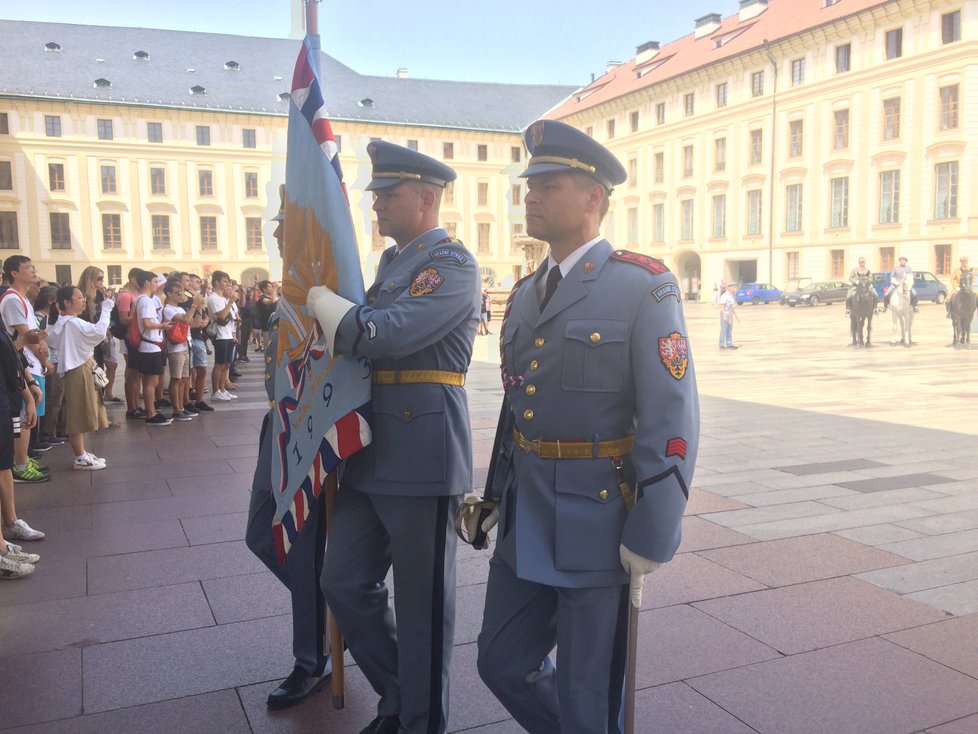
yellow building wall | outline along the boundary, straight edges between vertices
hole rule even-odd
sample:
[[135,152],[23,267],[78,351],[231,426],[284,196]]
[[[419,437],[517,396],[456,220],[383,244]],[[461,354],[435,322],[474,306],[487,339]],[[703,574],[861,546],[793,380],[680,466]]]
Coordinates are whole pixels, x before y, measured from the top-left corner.
[[[712,65],[565,118],[609,147],[627,167],[632,159],[638,176],[617,189],[604,229],[616,246],[628,247],[663,258],[689,289],[697,277],[707,297],[714,283],[743,276],[739,261],[754,263],[757,279],[783,286],[789,274],[788,253],[795,253],[798,275],[821,280],[834,279],[832,251],[842,251],[843,278],[862,254],[874,270],[881,266],[880,248],[893,247],[896,255],[906,254],[915,269],[939,273],[935,245],[950,245],[952,268],[960,253],[978,257],[978,192],[974,191],[978,113],[978,3],[899,1],[772,44],[770,49],[778,68],[775,123],[772,128],[772,63],[761,50]],[[957,217],[940,220],[934,218],[937,163],[959,162]],[[879,224],[880,172],[900,170],[899,223]],[[831,228],[831,178],[849,176],[848,227]],[[957,84],[959,92],[958,127],[939,130],[939,87]],[[901,97],[901,133],[895,140],[882,140],[883,99]],[[786,186],[803,185],[802,225],[800,233],[786,229]],[[747,235],[747,199],[749,190],[762,191],[761,234]],[[834,110],[849,108],[849,148],[833,150]],[[942,45],[941,15],[961,10],[961,41]],[[712,237],[712,197],[726,195],[726,231],[724,237]],[[903,28],[903,56],[889,61],[885,55],[885,32]],[[803,121],[803,155],[789,157],[789,128],[792,120]],[[692,199],[694,212],[693,238],[682,238],[681,200]],[[851,71],[835,73],[835,47],[851,43]],[[763,154],[759,164],[749,162],[750,130],[763,130]],[[665,205],[665,241],[654,242],[653,206]],[[714,140],[726,137],[726,168],[718,172],[714,160]],[[792,60],[805,59],[805,82],[791,85]],[[692,145],[694,152],[693,176],[683,176],[683,147]],[[765,71],[764,95],[751,96],[751,74]],[[629,244],[628,209],[638,209],[638,236]],[[654,155],[665,154],[664,181],[654,181]],[[727,83],[727,106],[716,106],[716,87]],[[695,94],[695,114],[684,117],[684,95]],[[656,124],[656,104],[666,103],[666,123]],[[639,130],[631,132],[631,113],[639,112]],[[609,139],[607,122],[613,118],[616,135]]]
[[[269,220],[278,210],[278,186],[285,178],[287,119],[283,117],[115,104],[109,105],[45,99],[0,97],[0,113],[7,113],[9,134],[0,136],[0,160],[12,163],[12,191],[0,190],[0,211],[17,211],[20,250],[0,250],[0,258],[19,252],[34,259],[43,278],[55,279],[55,265],[70,265],[74,281],[87,265],[119,266],[124,280],[130,267],[164,270],[186,270],[204,275],[220,268],[238,279],[256,274],[280,278],[281,270]],[[521,262],[523,252],[513,245],[513,224],[523,227],[522,203],[513,207],[510,188],[522,182],[516,177],[526,163],[519,134],[336,121],[332,125],[342,144],[340,158],[348,188],[365,277],[371,283],[381,251],[392,242],[373,242],[372,196],[362,190],[371,176],[365,145],[378,136],[403,145],[416,140],[419,151],[442,159],[444,142],[453,144],[454,156],[448,163],[459,173],[452,199],[442,204],[443,219],[476,255],[487,279],[505,285]],[[72,248],[51,249],[50,212],[68,213]],[[103,247],[102,214],[121,216],[122,249]],[[169,215],[171,247],[153,249],[152,215]],[[246,249],[246,219],[250,216],[262,219],[263,239],[261,249]],[[200,216],[217,218],[217,249],[202,249]],[[48,177],[49,162],[65,166],[65,192],[51,192]],[[101,166],[115,165],[117,193],[101,193]],[[166,193],[151,193],[150,168],[165,169]],[[199,195],[198,174],[202,169],[213,172],[213,195]],[[47,115],[60,116],[62,136],[47,137],[44,124]],[[259,196],[248,198],[245,191],[245,172],[258,173]],[[97,120],[112,119],[113,140],[98,139]],[[162,124],[162,143],[148,143],[147,126],[150,122]],[[197,145],[196,126],[210,127],[210,145]],[[243,148],[242,130],[255,129],[256,148]],[[487,203],[478,202],[478,183],[487,185]],[[479,223],[490,226],[488,239],[479,241]],[[479,161],[479,145],[486,145],[486,160]],[[513,148],[518,148],[521,162],[513,162]]]

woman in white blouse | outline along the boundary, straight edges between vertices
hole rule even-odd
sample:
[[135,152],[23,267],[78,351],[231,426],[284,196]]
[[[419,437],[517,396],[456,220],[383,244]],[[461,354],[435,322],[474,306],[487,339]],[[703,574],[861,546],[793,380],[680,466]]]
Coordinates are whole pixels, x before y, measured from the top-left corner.
[[77,470],[98,470],[106,468],[106,461],[85,450],[83,434],[105,428],[109,425],[103,403],[95,387],[92,372],[94,348],[106,338],[113,301],[107,297],[101,303],[100,314],[96,323],[89,323],[78,317],[85,309],[86,297],[78,287],[66,286],[58,290],[56,303],[58,314],[52,313],[48,328],[49,340],[59,351],[58,371],[63,377],[66,417],[66,430],[75,458],[73,468]]

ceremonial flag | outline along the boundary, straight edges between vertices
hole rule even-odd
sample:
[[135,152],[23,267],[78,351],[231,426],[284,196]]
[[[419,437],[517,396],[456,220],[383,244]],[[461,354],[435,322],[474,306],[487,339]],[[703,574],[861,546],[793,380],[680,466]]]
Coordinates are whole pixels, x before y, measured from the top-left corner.
[[336,144],[327,115],[319,70],[320,52],[319,35],[309,33],[304,40],[294,70],[289,115],[283,253],[283,295],[278,304],[279,325],[274,388],[272,486],[276,501],[273,529],[279,560],[283,562],[323,487],[326,476],[342,460],[369,443],[370,366],[366,358],[330,355],[320,324],[305,306],[309,287],[324,284],[354,303],[363,303],[365,295],[356,240]]

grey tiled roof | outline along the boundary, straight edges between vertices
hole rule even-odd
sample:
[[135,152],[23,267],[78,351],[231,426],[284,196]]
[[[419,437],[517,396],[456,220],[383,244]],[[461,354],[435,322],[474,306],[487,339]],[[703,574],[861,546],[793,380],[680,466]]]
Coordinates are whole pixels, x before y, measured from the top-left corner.
[[[300,41],[164,30],[0,20],[0,38],[4,39],[3,62],[0,66],[0,95],[11,95],[287,115],[288,105],[277,97],[288,90]],[[333,119],[499,131],[518,131],[573,92],[573,87],[550,85],[520,85],[369,76],[360,74],[324,53],[321,66],[328,111]],[[147,61],[132,58],[138,50],[150,54]],[[110,88],[96,88],[96,79],[109,80]],[[61,52],[44,50],[47,43],[60,44]],[[191,95],[192,86],[204,87],[206,94]],[[239,63],[237,72],[224,68],[227,61]],[[360,101],[372,98],[373,106],[361,106]]]

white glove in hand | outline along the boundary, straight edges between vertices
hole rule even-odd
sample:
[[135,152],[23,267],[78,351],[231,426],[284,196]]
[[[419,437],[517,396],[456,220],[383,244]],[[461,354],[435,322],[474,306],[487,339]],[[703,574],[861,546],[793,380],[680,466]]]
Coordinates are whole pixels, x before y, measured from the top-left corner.
[[660,567],[661,563],[641,556],[628,549],[625,545],[620,544],[620,557],[623,568],[630,576],[630,596],[631,604],[637,609],[641,607],[644,581],[645,576],[651,573]]
[[310,315],[318,320],[322,328],[330,355],[335,355],[335,347],[336,331],[342,319],[348,311],[356,307],[356,304],[338,295],[331,289],[325,286],[314,286],[308,290],[307,299],[307,308]]
[[487,534],[497,525],[499,518],[499,511],[498,505],[492,509],[490,513],[481,524],[481,531]]
[[312,286],[308,292],[306,305],[312,312],[314,309],[315,303],[326,294],[334,292],[326,286]]

